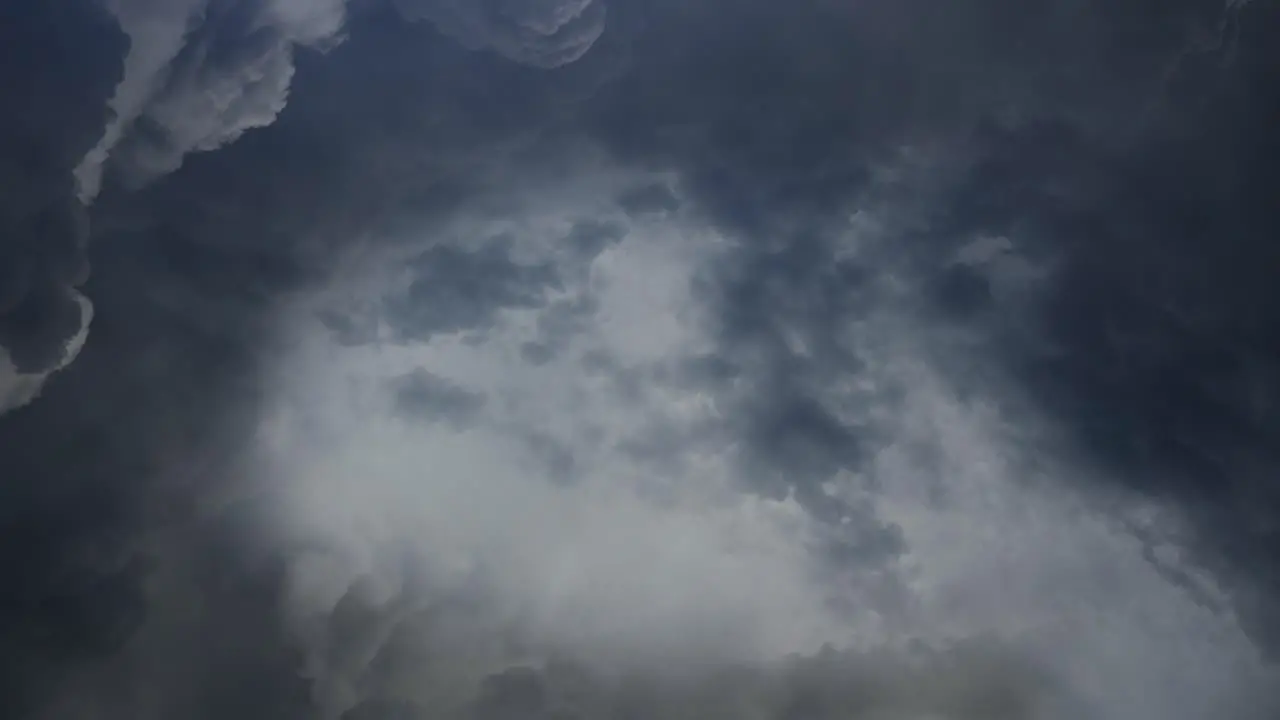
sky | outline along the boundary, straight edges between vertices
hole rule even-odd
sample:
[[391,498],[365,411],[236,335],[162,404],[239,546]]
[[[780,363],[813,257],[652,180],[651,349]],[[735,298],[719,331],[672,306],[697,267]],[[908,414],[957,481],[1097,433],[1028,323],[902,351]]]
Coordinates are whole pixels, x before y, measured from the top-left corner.
[[1275,0],[969,0],[963,3],[851,0],[8,0],[0,13],[0,716],[20,720],[595,720],[656,717],[761,720],[1266,720],[1280,716],[1280,252],[1280,37]]

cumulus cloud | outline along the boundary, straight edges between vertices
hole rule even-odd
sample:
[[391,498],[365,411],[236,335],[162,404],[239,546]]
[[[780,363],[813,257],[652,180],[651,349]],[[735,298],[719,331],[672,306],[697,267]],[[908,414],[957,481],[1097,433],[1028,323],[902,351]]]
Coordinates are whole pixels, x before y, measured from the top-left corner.
[[395,0],[395,4],[406,18],[413,20],[427,20],[468,47],[491,50],[515,61],[538,67],[553,68],[576,61],[588,51],[605,30],[606,8],[603,0],[482,0],[478,2],[463,0]]

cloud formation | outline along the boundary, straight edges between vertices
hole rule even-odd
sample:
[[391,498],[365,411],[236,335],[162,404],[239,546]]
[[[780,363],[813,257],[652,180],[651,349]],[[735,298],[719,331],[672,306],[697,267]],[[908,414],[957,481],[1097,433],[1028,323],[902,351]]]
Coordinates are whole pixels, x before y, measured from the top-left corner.
[[[114,115],[100,140],[76,169],[81,196],[89,201],[99,193],[105,171],[115,173],[132,188],[178,169],[187,153],[211,151],[236,140],[246,131],[271,125],[285,108],[295,68],[294,54],[300,49],[326,49],[341,41],[348,0],[214,0],[181,0],[169,3],[152,0],[113,0],[107,6],[131,40],[123,77],[110,104]],[[443,0],[396,0],[396,5],[407,20],[427,20],[468,47],[491,50],[520,63],[549,68],[571,63],[586,53],[604,30],[605,7],[597,0],[511,0],[477,3]]]
[[[507,260],[452,266],[451,286],[480,288],[511,275],[510,266],[554,267],[560,283],[541,285],[539,302],[500,291],[459,296],[447,305],[456,318],[474,317],[460,302],[484,309],[484,321],[447,327],[428,320],[416,337],[387,326],[380,340],[354,347],[334,340],[331,329],[305,317],[358,288],[395,295],[396,283],[355,281],[300,307],[297,350],[282,360],[274,411],[262,430],[262,481],[274,498],[272,528],[292,547],[285,611],[307,652],[314,697],[328,717],[396,709],[407,717],[571,711],[593,718],[603,704],[636,702],[680,714],[702,702],[770,715],[927,712],[1004,717],[1190,718],[1218,712],[1260,719],[1273,709],[1267,690],[1273,679],[1213,580],[1177,556],[1178,513],[1134,495],[1100,496],[1068,480],[1082,469],[1050,456],[1049,418],[1006,417],[999,403],[1011,389],[983,383],[982,396],[966,399],[957,386],[983,350],[939,328],[921,282],[862,218],[827,237],[821,255],[900,269],[896,278],[864,279],[861,311],[836,324],[804,324],[823,297],[821,265],[790,258],[805,294],[781,283],[760,299],[775,306],[752,314],[786,333],[788,378],[778,379],[779,349],[768,334],[722,327],[721,295],[697,291],[735,252],[735,244],[692,213],[629,217],[633,189],[653,184],[586,167],[562,188],[515,192],[501,221],[489,218],[485,199],[433,234]],[[569,242],[586,217],[624,229],[617,243],[583,258]],[[1035,673],[931,664],[956,642]],[[561,661],[586,668],[569,690],[529,669]],[[422,251],[405,246],[386,259],[379,278]],[[579,307],[571,328],[554,331],[558,306]],[[413,416],[401,411],[405,377],[418,400]],[[814,654],[829,642],[845,652],[787,661],[789,653]],[[775,264],[734,269],[781,280]],[[522,350],[531,341],[550,349],[533,363]],[[844,697],[835,685],[865,688]]]
[[[6,244],[0,287],[0,312],[4,313],[0,344],[5,350],[0,409],[13,409],[35,397],[48,374],[69,364],[87,331],[91,310],[88,299],[74,290],[88,276],[86,203],[93,203],[102,189],[105,173],[129,189],[143,186],[178,169],[188,154],[215,150],[240,138],[247,131],[272,125],[286,106],[299,50],[328,50],[340,42],[347,17],[346,1],[238,0],[234,2],[115,0],[104,5],[128,40],[122,68],[115,56],[100,63],[105,78],[120,67],[115,91],[104,108],[100,93],[79,96],[77,138],[50,140],[67,121],[48,122],[48,102],[31,94],[46,81],[79,89],[80,79],[27,77],[13,83],[12,107],[27,108],[6,139],[14,143],[11,157],[27,159],[12,168],[14,190],[2,216],[9,236],[24,238]],[[581,57],[603,29],[603,6],[596,4],[510,4],[495,9],[492,24],[481,24],[471,9],[436,3],[403,8],[408,16],[430,18],[461,40],[473,44],[480,35],[489,38],[480,43],[520,62],[543,66],[562,65]],[[12,8],[8,27],[27,34],[9,44],[12,69],[35,65],[40,73],[65,73],[69,66],[56,54],[73,52],[66,39],[27,32],[84,33],[73,26],[35,28],[25,6]],[[120,51],[95,39],[86,43],[109,54]],[[69,149],[75,154],[73,179],[66,175]],[[37,37],[49,41],[47,48],[28,52]],[[36,173],[22,190],[16,177],[24,173]],[[98,134],[97,144],[85,149],[85,137]],[[47,129],[52,137],[36,137]]]
[[98,195],[104,171],[116,172],[130,187],[139,185],[178,169],[187,153],[213,150],[235,140],[246,131],[271,124],[284,108],[294,70],[293,55],[296,47],[322,47],[335,41],[345,19],[345,0],[302,2],[295,0],[237,0],[233,2],[129,0],[114,0],[106,4],[130,40],[123,77],[110,104],[114,115],[100,140],[76,169],[82,197],[90,200]]
[[[109,32],[109,22],[92,3],[73,3],[64,11],[55,11],[32,3],[13,3],[0,14],[0,82],[0,100],[7,109],[0,117],[0,414],[29,402],[38,393],[47,376],[72,361],[79,350],[92,315],[91,305],[76,289],[87,280],[89,227],[85,209],[76,198],[71,169],[106,119],[105,95],[117,74],[120,39]],[[81,61],[91,62],[92,69],[81,68]]]
[[[58,332],[59,339],[50,341],[56,348],[51,356],[35,360],[24,358],[22,352],[26,343],[31,340],[30,336],[24,337],[16,333],[8,337],[9,344],[0,344],[0,414],[21,407],[36,399],[48,376],[64,368],[74,360],[82,348],[87,337],[93,311],[92,305],[84,296],[70,289],[66,298],[27,298],[28,312],[37,312],[33,306],[37,303],[48,302],[66,317],[63,323],[53,323],[39,317],[32,319],[39,324],[41,333]],[[24,320],[19,309],[6,317],[11,322],[20,323]],[[74,334],[66,338],[60,338],[70,328]]]
[[[1275,169],[1275,6],[1247,2],[1221,44],[1222,0],[1058,3],[1047,9],[994,0],[939,11],[936,3],[620,0],[598,3],[350,4],[248,2],[127,4],[134,54],[99,6],[29,2],[6,4],[5,112],[5,229],[2,295],[44,299],[4,321],[3,358],[24,359],[21,398],[84,337],[64,300],[93,297],[94,338],[34,403],[0,417],[1,692],[6,717],[71,719],[698,716],[1124,718],[1274,717],[1277,610],[1275,439]],[[86,246],[29,230],[78,211],[71,171],[100,136],[113,87],[116,108],[135,108],[107,155],[107,184],[90,209],[94,276],[67,273]]]

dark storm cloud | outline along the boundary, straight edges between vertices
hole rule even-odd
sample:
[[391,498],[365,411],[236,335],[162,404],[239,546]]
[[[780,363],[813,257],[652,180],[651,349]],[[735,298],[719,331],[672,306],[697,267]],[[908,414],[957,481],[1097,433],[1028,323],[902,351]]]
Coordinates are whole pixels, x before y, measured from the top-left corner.
[[634,216],[657,212],[671,212],[679,208],[680,204],[679,200],[667,185],[659,183],[653,183],[626,192],[619,196],[618,203],[625,209],[627,213]]
[[[89,322],[91,310],[76,289],[88,275],[88,218],[77,198],[73,169],[107,119],[106,99],[120,71],[119,56],[124,44],[105,15],[90,3],[76,3],[55,9],[33,2],[13,2],[0,11],[0,99],[5,109],[0,116],[0,413],[29,401],[42,384],[44,375],[71,360],[75,341]],[[82,58],[89,60],[91,71],[81,67]]]
[[[664,49],[639,47],[640,64],[594,104],[596,130],[621,156],[680,168],[686,190],[726,228],[750,239],[744,260],[707,285],[722,307],[725,358],[762,353],[769,382],[753,404],[736,406],[757,453],[755,481],[769,495],[795,488],[803,502],[826,505],[815,485],[837,468],[856,468],[877,439],[832,417],[820,404],[822,382],[802,380],[854,372],[861,359],[832,340],[865,309],[868,268],[832,261],[831,228],[860,204],[873,215],[903,216],[896,246],[881,259],[924,283],[918,302],[947,322],[973,325],[1073,440],[1079,452],[1121,485],[1178,502],[1195,520],[1206,565],[1219,569],[1261,644],[1275,648],[1279,487],[1276,483],[1278,349],[1274,318],[1275,210],[1277,147],[1265,125],[1275,112],[1272,8],[1189,2],[1166,6],[1156,18],[1135,4],[1063,5],[1044,12],[998,1],[939,15],[908,2],[887,6],[828,4],[786,14],[762,3],[740,4],[730,33],[709,5],[649,5]],[[976,239],[1015,237],[1019,262],[1052,269],[1052,279],[1029,294],[1003,295],[986,268],[953,259]],[[932,198],[925,204],[878,193],[877,173],[903,144],[916,147],[933,178],[905,194]],[[808,347],[802,355],[787,345],[797,333]]]
[[606,6],[602,0],[482,0],[476,3],[465,0],[394,0],[394,4],[409,20],[427,19],[445,33],[456,38],[465,45],[477,49],[490,49],[516,61],[539,67],[552,68],[576,61],[587,52],[605,30]]
[[148,0],[119,0],[106,4],[130,39],[125,71],[111,104],[117,116],[104,128],[100,141],[77,170],[85,198],[97,197],[105,172],[134,188],[179,168],[187,153],[213,150],[232,142],[248,130],[271,125],[285,105],[294,71],[295,46],[323,46],[332,42],[345,20],[345,0],[321,0],[305,3],[288,0],[178,0],[165,4]]
[[[1019,135],[1002,141],[1020,149],[1007,155],[994,154],[985,169],[987,191],[956,210],[959,218],[978,216],[991,231],[1008,233],[1015,222],[1062,254],[1061,268],[1038,311],[1035,336],[1014,351],[1015,363],[1034,395],[1065,420],[1094,459],[1139,490],[1176,498],[1198,521],[1210,565],[1230,565],[1243,582],[1260,584],[1273,597],[1280,574],[1275,551],[1280,515],[1280,487],[1274,479],[1280,459],[1279,333],[1271,309],[1280,301],[1270,268],[1280,267],[1273,237],[1280,220],[1272,198],[1280,187],[1280,145],[1261,126],[1280,101],[1269,79],[1280,69],[1258,23],[1274,23],[1275,9],[1254,5],[1256,18],[1244,23],[1226,72],[1218,55],[1187,59],[1170,83],[1171,126],[1137,150],[1107,151],[1068,129]],[[1243,590],[1243,610],[1255,623],[1260,639],[1274,650],[1280,632],[1274,603]],[[1056,192],[1026,191],[1029,179],[1060,172],[1064,165],[1082,170],[1055,182]],[[1016,206],[993,201],[1002,193],[1023,193]]]
[[[416,211],[452,192],[439,179],[462,158],[489,160],[476,150],[532,131],[558,101],[556,91],[528,96],[520,123],[506,121],[491,110],[508,66],[472,67],[430,87],[419,81],[468,54],[380,13],[361,17],[359,38],[336,53],[299,58],[311,74],[293,89],[301,117],[260,139],[251,133],[217,153],[205,153],[136,194],[109,187],[94,206],[94,260],[101,272],[84,288],[97,307],[94,340],[42,402],[0,418],[0,530],[4,552],[2,712],[7,717],[34,717],[38,707],[65,718],[79,715],[206,718],[305,715],[306,687],[294,694],[296,664],[275,620],[279,586],[274,567],[246,567],[235,524],[203,520],[236,494],[230,464],[247,444],[261,390],[254,366],[273,341],[268,328],[274,304],[282,295],[326,275],[340,248],[384,209],[412,198]],[[119,29],[94,3],[69,5],[21,1],[0,9],[2,94],[0,175],[5,184],[0,260],[5,346],[24,370],[54,367],[75,331],[65,302],[81,277],[86,248],[73,232],[78,207],[73,169],[102,132],[127,45]],[[258,49],[238,47],[236,5],[221,4],[218,24],[196,34],[210,54],[259,60],[276,49],[271,31]],[[222,77],[194,56],[187,67],[193,81]],[[176,628],[193,643],[187,651],[173,647],[164,627]],[[569,96],[594,83],[589,74],[569,79]],[[197,619],[181,611],[193,597],[209,609]],[[410,83],[367,83],[365,77],[396,77]],[[154,552],[149,543],[173,531],[160,545],[172,551]],[[369,122],[400,124],[371,134]],[[91,681],[68,683],[92,668]],[[226,688],[207,682],[225,676]]]
[[[415,697],[398,694],[389,678],[373,671],[360,682],[373,695],[342,714],[343,720],[439,717],[478,720],[632,717],[755,717],[784,720],[866,717],[931,717],[930,712],[959,719],[1014,720],[1037,717],[1051,708],[1060,713],[1071,702],[1031,663],[993,642],[974,640],[939,649],[920,644],[908,649],[843,652],[826,649],[811,656],[794,656],[766,668],[735,666],[695,671],[685,676],[603,673],[562,658],[535,665],[516,665],[484,675],[464,690],[435,697]],[[388,655],[404,652],[388,647],[380,651]]]
[[543,668],[517,667],[485,678],[467,716],[476,720],[502,720],[519,717],[592,719],[620,714],[644,717],[735,717],[745,715],[780,720],[862,717],[929,717],[931,713],[946,713],[946,717],[999,720],[1034,717],[1051,704],[1051,687],[1030,665],[1021,664],[998,648],[977,641],[942,650],[921,646],[900,654],[891,651],[862,653],[827,651],[808,657],[794,657],[770,669],[729,668],[711,672],[706,678],[598,678],[589,670],[554,662]]
[[[94,260],[101,273],[85,286],[99,308],[93,341],[33,405],[0,419],[0,455],[4,485],[0,525],[7,582],[0,630],[5,644],[3,680],[6,712],[18,718],[56,699],[74,706],[81,698],[64,684],[72,675],[109,656],[118,662],[85,701],[108,712],[119,704],[123,715],[137,715],[138,676],[165,686],[173,704],[192,702],[221,718],[220,703],[242,702],[245,694],[222,695],[203,680],[222,674],[221,665],[245,669],[236,682],[268,703],[287,683],[260,688],[250,676],[272,665],[287,678],[291,667],[288,651],[251,647],[270,635],[269,628],[250,629],[273,600],[272,575],[232,564],[239,526],[200,519],[226,502],[234,455],[246,443],[258,388],[245,347],[257,345],[264,305],[215,282],[166,256],[169,246],[127,240],[102,244]],[[184,627],[181,633],[202,649],[198,655],[172,650],[169,639],[137,634],[143,627],[164,627],[171,621]],[[181,615],[184,602],[161,590],[157,583],[174,583],[179,598],[196,587],[210,611],[198,622]],[[151,545],[156,535],[187,526],[190,539]]]
[[477,250],[470,251],[447,247],[430,250],[411,262],[409,268],[412,278],[405,293],[387,300],[384,317],[397,337],[425,339],[434,334],[482,329],[494,323],[500,310],[539,307],[546,303],[546,292],[559,284],[554,268],[546,265],[521,265],[512,260],[506,242],[498,239]]
[[571,657],[556,655],[537,660],[514,660],[525,653],[520,633],[515,630],[495,642],[472,636],[492,598],[469,588],[450,598],[416,598],[422,589],[409,579],[394,600],[378,599],[369,577],[338,599],[334,613],[311,628],[325,656],[316,662],[331,671],[316,699],[320,717],[491,720],[506,718],[713,717],[755,717],[795,720],[814,718],[945,717],[989,720],[1076,716],[1081,708],[1069,689],[1057,686],[1036,660],[992,638],[971,638],[934,646],[919,641],[847,652],[825,647],[813,653],[792,655],[764,664],[719,664],[702,667],[623,670],[585,665]]
[[554,351],[547,345],[543,343],[533,342],[526,342],[521,345],[520,352],[522,359],[531,364],[536,365],[542,365],[549,361],[554,355]]
[[[286,106],[296,69],[295,56],[306,49],[325,51],[340,43],[347,16],[347,0],[180,0],[160,4],[150,0],[118,0],[108,5],[132,41],[124,76],[112,104],[118,116],[78,171],[86,196],[96,197],[104,171],[133,188],[178,169],[187,153],[211,151],[235,141],[248,131],[272,125]],[[604,4],[590,0],[512,0],[484,3],[462,3],[449,0],[401,0],[394,3],[408,19],[426,19],[467,46],[493,50],[511,60],[541,67],[554,67],[573,62],[589,50],[604,30]]]
[[472,188],[491,181],[491,175],[614,72],[623,49],[615,42],[551,76],[538,74],[511,62],[467,52],[455,43],[407,22],[375,3],[349,19],[345,42],[325,53],[299,50],[287,109],[272,126],[250,133],[215,153],[197,154],[171,179],[134,194],[116,193],[100,212],[116,225],[137,231],[178,233],[229,258],[252,256],[252,265],[295,267],[314,277],[329,273],[357,248],[354,239],[375,230],[392,238],[447,209]]
[[576,222],[563,242],[585,260],[590,261],[606,249],[621,240],[627,233],[626,228],[616,224],[590,220]]
[[392,386],[395,396],[394,404],[398,412],[408,417],[429,422],[440,420],[459,428],[466,427],[486,403],[484,394],[466,390],[426,371],[420,370],[396,379]]
[[566,484],[571,482],[575,479],[577,472],[577,462],[571,450],[553,438],[535,433],[527,438],[528,450],[533,457],[546,468],[547,474],[557,482]]
[[[733,429],[751,440],[751,487],[774,498],[796,484],[798,500],[826,520],[857,511],[821,494],[819,482],[836,469],[858,468],[878,439],[824,407],[823,381],[857,372],[862,360],[836,338],[866,310],[873,269],[856,260],[833,261],[832,229],[856,206],[893,215],[899,198],[876,195],[876,173],[905,142],[939,154],[939,182],[918,193],[939,201],[910,221],[892,262],[922,278],[936,312],[989,329],[1029,393],[1063,423],[1086,456],[1142,491],[1175,498],[1198,520],[1205,564],[1241,581],[1234,598],[1263,641],[1276,643],[1277,438],[1276,228],[1276,9],[1260,2],[1243,7],[1234,57],[1185,53],[1188,27],[1216,29],[1221,3],[1059,3],[1049,10],[1001,0],[939,12],[934,3],[614,2],[605,21],[602,2],[396,3],[482,53],[470,53],[372,2],[347,25],[348,42],[323,54],[304,48],[323,34],[285,14],[261,25],[263,3],[218,3],[184,42],[118,146],[120,177],[157,179],[136,194],[109,187],[95,211],[97,273],[87,288],[98,306],[92,342],[41,403],[0,419],[0,513],[6,575],[0,635],[3,714],[27,717],[32,698],[53,699],[87,658],[126,655],[87,690],[101,717],[307,717],[312,702],[277,619],[279,567],[247,567],[230,539],[244,533],[217,506],[264,389],[254,371],[275,340],[269,320],[281,299],[338,271],[366,232],[430,219],[525,152],[548,129],[592,134],[623,158],[679,171],[681,193],[643,188],[617,199],[635,217],[696,205],[744,245],[742,254],[704,280],[701,291],[718,309],[719,348],[678,371],[724,398],[736,378],[764,379],[755,397],[734,397]],[[21,0],[0,9],[0,178],[0,343],[21,371],[56,367],[85,319],[70,290],[83,282],[85,244],[71,171],[102,130],[125,46],[97,8]],[[930,665],[885,680],[856,658],[801,659],[777,678],[745,672],[714,698],[609,688],[544,671],[512,671],[487,682],[462,717],[501,718],[515,705],[550,717],[579,701],[591,712],[754,707],[775,718],[841,717],[921,702],[979,717],[1022,717],[1028,681],[1006,661],[950,663],[934,683]],[[409,289],[386,318],[403,338],[487,328],[502,309],[541,307],[557,280],[552,268],[518,263],[503,250],[439,247],[413,262]],[[983,234],[1016,236],[1019,251],[1060,268],[1019,310],[1005,313],[984,275],[951,260],[960,247]],[[529,363],[549,362],[580,308],[569,308],[522,352]],[[848,550],[881,560],[900,552],[892,531],[871,522]],[[412,699],[369,699],[349,718],[422,717]],[[617,239],[611,227],[580,225],[566,242],[588,257]],[[475,397],[427,382],[426,404],[465,414]],[[327,315],[326,322],[350,344],[373,339],[357,317]],[[383,642],[392,612],[333,631]],[[194,641],[179,649],[158,630],[129,645],[147,617]],[[154,536],[180,538],[184,548],[169,555],[137,549]],[[570,476],[574,458],[533,440],[549,464]],[[358,638],[335,648],[365,662],[371,647]]]
[[377,341],[377,328],[375,322],[365,321],[353,313],[330,309],[326,309],[317,312],[317,318],[326,329],[328,329],[335,341],[344,346],[351,347],[370,344]]

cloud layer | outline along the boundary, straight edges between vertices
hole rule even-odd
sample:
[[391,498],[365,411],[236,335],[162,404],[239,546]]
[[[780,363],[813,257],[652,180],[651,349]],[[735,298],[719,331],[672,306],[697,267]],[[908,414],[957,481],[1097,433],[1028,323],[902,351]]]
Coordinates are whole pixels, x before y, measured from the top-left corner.
[[17,718],[583,718],[631,715],[763,717],[1272,718],[1279,619],[1276,359],[1276,267],[1275,4],[1066,2],[1035,9],[1000,0],[941,10],[933,3],[614,0],[603,2],[362,2],[50,3],[22,0],[0,9],[0,412],[0,648],[0,714]]

